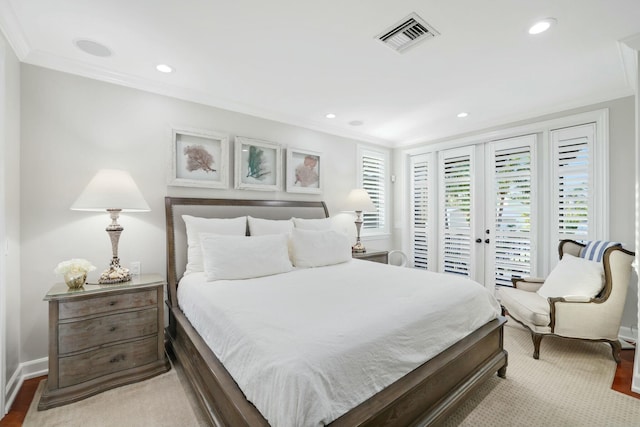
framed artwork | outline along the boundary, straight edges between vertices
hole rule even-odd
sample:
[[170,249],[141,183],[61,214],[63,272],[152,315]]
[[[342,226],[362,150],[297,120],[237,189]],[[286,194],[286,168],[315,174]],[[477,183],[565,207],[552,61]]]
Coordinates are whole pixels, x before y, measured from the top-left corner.
[[281,173],[282,165],[281,148],[279,144],[271,142],[243,137],[235,137],[235,188],[265,191],[278,191],[281,186]]
[[293,148],[287,149],[287,159],[286,192],[322,194],[322,162],[321,160],[322,154],[318,152]]
[[228,169],[229,157],[229,135],[213,131],[189,129],[172,129],[170,172],[168,184],[174,186],[201,187],[225,189],[229,187],[229,173]]

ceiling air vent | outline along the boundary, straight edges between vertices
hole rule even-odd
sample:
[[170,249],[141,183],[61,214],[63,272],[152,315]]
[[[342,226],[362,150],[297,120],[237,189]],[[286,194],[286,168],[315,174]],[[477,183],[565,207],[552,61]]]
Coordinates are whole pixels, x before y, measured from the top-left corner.
[[419,16],[414,12],[397,24],[380,33],[376,38],[392,49],[398,52],[402,52],[421,41],[432,38],[439,35],[437,31]]

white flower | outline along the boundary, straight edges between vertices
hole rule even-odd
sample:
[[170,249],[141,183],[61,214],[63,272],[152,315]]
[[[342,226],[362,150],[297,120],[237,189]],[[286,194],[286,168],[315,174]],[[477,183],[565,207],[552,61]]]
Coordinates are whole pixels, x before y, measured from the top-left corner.
[[86,273],[92,271],[96,269],[90,262],[85,259],[72,259],[66,261],[60,262],[56,268],[55,267],[54,273],[63,275],[69,272],[78,273]]

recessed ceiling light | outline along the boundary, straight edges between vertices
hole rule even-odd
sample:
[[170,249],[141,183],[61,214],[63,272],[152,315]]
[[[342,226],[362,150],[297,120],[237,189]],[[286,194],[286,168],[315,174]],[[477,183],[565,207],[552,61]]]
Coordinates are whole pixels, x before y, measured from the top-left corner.
[[75,46],[84,52],[93,56],[104,57],[108,57],[112,55],[112,51],[106,46],[100,43],[91,40],[85,39],[78,39],[74,41]]
[[328,119],[332,119],[336,118],[336,114],[332,113],[328,113],[324,116]]
[[359,126],[363,125],[364,122],[360,120],[352,120],[354,121],[350,121],[348,124],[352,126]]
[[170,73],[174,71],[172,67],[166,64],[160,64],[156,66],[156,68],[157,70],[163,73]]
[[459,118],[464,118],[468,116],[469,114],[466,112],[461,112],[456,116]]
[[532,26],[531,26],[529,30],[529,34],[535,35],[546,31],[557,22],[555,18],[547,18],[545,19],[537,22]]

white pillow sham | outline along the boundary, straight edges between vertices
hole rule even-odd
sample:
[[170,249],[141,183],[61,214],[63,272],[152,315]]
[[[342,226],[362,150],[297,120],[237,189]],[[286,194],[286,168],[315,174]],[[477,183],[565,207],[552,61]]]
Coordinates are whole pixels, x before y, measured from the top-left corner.
[[346,235],[332,230],[319,231],[294,228],[291,235],[291,242],[294,265],[301,268],[317,267],[336,264],[346,262],[351,260],[351,247],[349,239]]
[[294,224],[296,229],[315,230],[332,230],[332,218],[314,219],[308,219],[296,218],[292,218]]
[[544,283],[537,293],[545,298],[555,297],[576,296],[582,296],[592,298],[596,296],[602,289],[604,285],[604,273],[602,263],[588,260],[568,254],[564,254],[562,258],[546,279]]
[[196,272],[200,272],[204,271],[200,238],[200,233],[210,233],[222,235],[227,235],[246,236],[246,217],[244,216],[230,219],[226,218],[208,218],[196,217],[188,215],[182,215],[186,228],[188,249],[187,250],[187,262],[185,275]]
[[288,272],[293,268],[288,255],[286,234],[279,234],[260,236],[233,236],[202,233],[200,236],[203,254],[204,272],[207,281],[243,279],[253,278]]
[[288,234],[293,230],[294,226],[292,219],[286,220],[275,220],[256,218],[248,216],[249,231],[251,236],[256,236],[278,234]]

